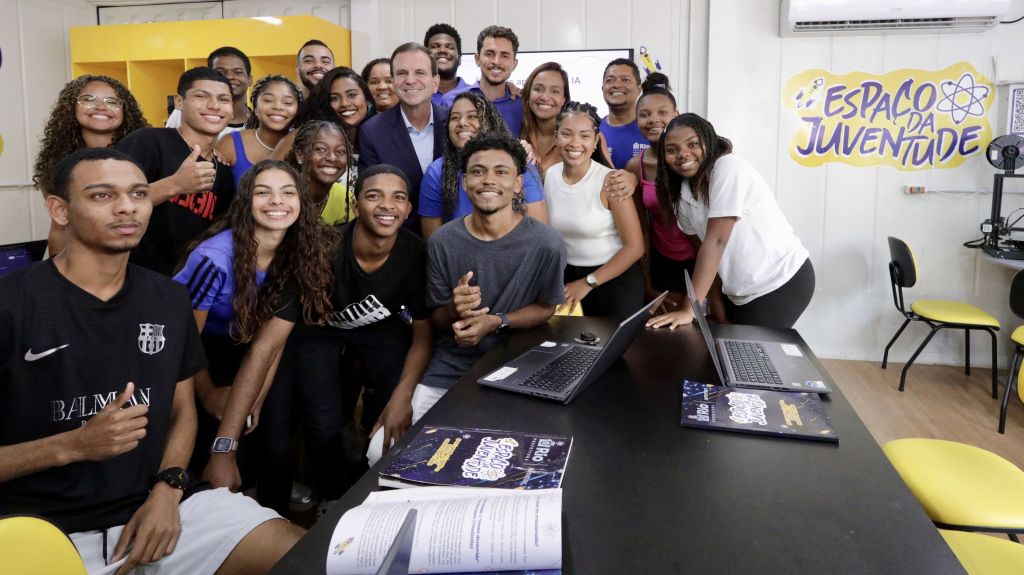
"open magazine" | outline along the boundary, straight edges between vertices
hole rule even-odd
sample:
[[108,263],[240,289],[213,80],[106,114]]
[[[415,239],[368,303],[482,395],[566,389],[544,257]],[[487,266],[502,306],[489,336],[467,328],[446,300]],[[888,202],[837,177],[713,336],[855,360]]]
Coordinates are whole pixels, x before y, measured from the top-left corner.
[[346,512],[335,528],[328,551],[326,570],[329,575],[372,575],[378,571],[410,508],[417,509],[415,532],[408,572],[421,573],[464,573],[553,570],[557,574],[561,568],[561,489],[521,490],[445,487],[419,487],[371,493],[363,504]]

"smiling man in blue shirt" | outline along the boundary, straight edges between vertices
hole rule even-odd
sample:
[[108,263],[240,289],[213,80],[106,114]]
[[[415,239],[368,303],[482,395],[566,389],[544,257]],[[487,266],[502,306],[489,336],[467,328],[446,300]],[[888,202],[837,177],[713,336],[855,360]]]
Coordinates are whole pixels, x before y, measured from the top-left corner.
[[519,42],[516,35],[511,29],[499,26],[489,26],[480,32],[477,39],[477,50],[475,61],[481,72],[481,77],[478,82],[462,90],[456,88],[445,94],[441,104],[446,108],[450,108],[456,96],[460,93],[467,90],[475,91],[482,94],[495,105],[513,136],[519,137],[523,116],[522,104],[517,95],[510,91],[507,82],[519,62],[516,57],[519,47]]

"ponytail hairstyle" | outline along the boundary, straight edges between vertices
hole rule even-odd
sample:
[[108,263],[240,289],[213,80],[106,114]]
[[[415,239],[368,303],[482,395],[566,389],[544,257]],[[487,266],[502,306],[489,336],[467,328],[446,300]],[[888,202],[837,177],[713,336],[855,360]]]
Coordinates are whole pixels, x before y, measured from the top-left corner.
[[[441,180],[443,219],[449,219],[457,206],[460,183],[460,173],[461,151],[457,149],[449,136],[448,124],[446,119],[444,131],[444,147]],[[469,100],[477,111],[479,124],[478,135],[499,133],[511,137],[511,134],[502,117],[493,104],[481,95],[467,90],[457,95],[449,109],[449,114],[455,103],[463,99]],[[525,202],[521,191],[513,199],[513,208],[522,214],[525,209]]]
[[591,104],[572,101],[568,101],[559,113],[557,117],[556,126],[560,127],[564,120],[573,114],[583,114],[589,118],[593,126],[596,141],[594,150],[590,159],[606,167],[614,169],[609,163],[602,149],[602,142],[600,136],[600,128],[601,120],[595,107]]
[[656,193],[663,216],[668,219],[675,213],[675,208],[680,200],[683,177],[668,167],[665,157],[665,142],[667,135],[675,129],[686,127],[692,128],[696,134],[703,150],[703,158],[696,174],[689,181],[692,194],[707,206],[709,202],[710,180],[715,162],[721,157],[732,152],[732,141],[718,135],[710,122],[694,113],[685,113],[676,117],[668,124],[659,141],[656,183]]
[[[284,160],[301,175],[304,182],[308,184],[312,179],[310,159],[317,135],[322,131],[332,131],[340,133],[345,143],[346,149],[346,157],[345,182],[346,192],[344,200],[345,204],[345,214],[350,213],[350,198],[352,197],[353,145],[348,136],[348,131],[343,123],[335,117],[329,120],[315,120],[303,124],[297,129],[292,148],[286,153]],[[300,155],[303,161],[299,161]]]
[[298,110],[301,106],[303,101],[302,92],[294,82],[284,76],[276,75],[269,75],[262,78],[255,83],[251,90],[250,103],[252,111],[245,123],[244,129],[257,129],[261,126],[256,113],[259,96],[271,85],[277,83],[285,84],[291,91],[296,101],[296,114],[286,128],[286,130],[291,130],[294,126],[297,118]]

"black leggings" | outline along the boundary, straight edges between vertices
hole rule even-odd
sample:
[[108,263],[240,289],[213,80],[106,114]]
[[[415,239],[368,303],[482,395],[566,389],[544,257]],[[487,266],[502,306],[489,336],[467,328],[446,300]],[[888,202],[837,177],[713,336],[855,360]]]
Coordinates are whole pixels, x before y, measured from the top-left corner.
[[[257,498],[261,504],[282,513],[287,512],[291,489],[293,465],[292,439],[298,420],[302,423],[305,439],[305,456],[310,468],[312,487],[319,497],[330,500],[339,498],[358,476],[348,472],[350,465],[345,458],[343,431],[351,418],[352,406],[346,406],[344,386],[363,384],[363,424],[368,430],[382,411],[399,380],[410,341],[408,337],[399,337],[372,339],[361,332],[352,336],[340,330],[296,325],[287,344],[271,389],[264,403],[257,432],[263,430],[266,445],[257,482]],[[356,354],[363,364],[362,382],[346,382],[343,351]]]
[[726,314],[729,322],[737,324],[784,328],[791,328],[796,322],[809,304],[815,288],[815,274],[809,257],[793,277],[780,287],[743,305],[735,305],[726,296],[725,301]]
[[[584,314],[588,316],[601,317],[609,317],[618,322],[637,312],[643,306],[644,288],[644,276],[638,261],[617,277],[600,285],[589,293],[581,302]],[[597,270],[601,266],[585,267],[567,265],[564,271],[564,280],[566,284],[585,277]]]

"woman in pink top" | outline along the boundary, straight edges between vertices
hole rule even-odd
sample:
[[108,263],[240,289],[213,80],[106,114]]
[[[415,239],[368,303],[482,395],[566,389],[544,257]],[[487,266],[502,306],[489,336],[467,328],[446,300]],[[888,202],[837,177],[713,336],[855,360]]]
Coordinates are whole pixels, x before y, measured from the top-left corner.
[[670,294],[662,303],[661,313],[677,310],[686,301],[683,269],[693,273],[696,251],[676,223],[674,213],[664,218],[658,202],[655,182],[659,141],[666,126],[678,114],[676,101],[670,90],[669,80],[665,75],[657,72],[648,75],[642,85],[642,94],[637,103],[637,126],[650,143],[650,148],[633,157],[625,168],[637,176],[640,193],[634,195],[644,232],[646,246],[645,285],[645,301],[649,301],[662,291],[669,290]]

